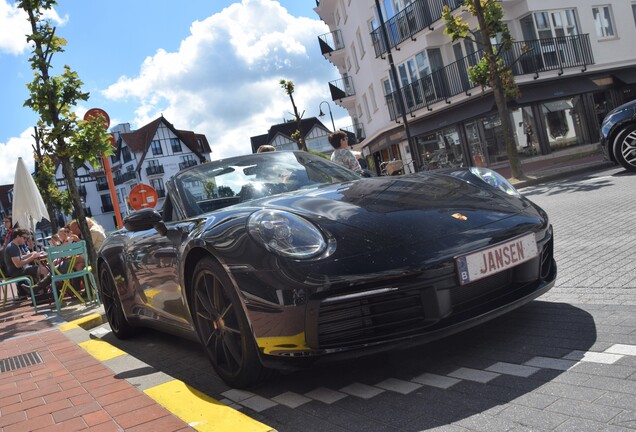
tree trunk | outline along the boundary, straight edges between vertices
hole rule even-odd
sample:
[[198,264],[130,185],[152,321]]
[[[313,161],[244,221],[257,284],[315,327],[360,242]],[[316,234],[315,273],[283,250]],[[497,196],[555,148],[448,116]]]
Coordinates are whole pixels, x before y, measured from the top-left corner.
[[[513,136],[513,130],[509,112],[503,83],[497,69],[497,64],[490,38],[487,32],[481,32],[481,41],[484,51],[484,55],[488,60],[488,64],[490,79],[490,84],[492,88],[502,127],[507,154],[513,178],[520,179],[525,177],[522,168],[519,158],[516,143]],[[487,29],[487,24],[484,17],[484,11],[480,0],[474,0],[474,5],[480,29]]]

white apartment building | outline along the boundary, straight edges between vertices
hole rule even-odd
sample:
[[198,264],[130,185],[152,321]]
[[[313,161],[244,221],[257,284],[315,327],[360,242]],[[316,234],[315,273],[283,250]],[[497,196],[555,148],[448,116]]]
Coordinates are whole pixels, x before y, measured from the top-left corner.
[[[180,170],[191,166],[210,161],[211,150],[206,136],[190,131],[178,130],[162,116],[135,131],[131,131],[129,123],[117,125],[110,130],[114,137],[114,153],[109,159],[117,200],[122,218],[132,210],[129,206],[129,198],[132,188],[139,184],[151,185],[159,195],[155,209],[162,209],[165,193],[165,182]],[[86,215],[93,218],[108,231],[115,229],[116,221],[113,202],[102,161],[98,170],[86,165],[76,171],[76,179]],[[61,189],[66,189],[66,182],[60,164],[56,172],[56,180]],[[60,220],[57,224],[62,225],[64,221]]]
[[[388,48],[383,38],[380,17],[374,0],[316,0],[315,11],[329,27],[330,33],[318,36],[322,53],[340,72],[341,78],[328,83],[333,101],[347,110],[358,130],[363,130],[366,137],[361,143],[363,152],[371,166],[392,159],[401,159],[407,163],[407,171],[432,154],[449,166],[487,166],[503,170],[508,164],[499,118],[491,91],[475,87],[468,79],[467,69],[480,59],[480,47],[472,42],[461,40],[452,43],[441,17],[443,4],[460,14],[476,29],[478,21],[462,9],[461,0],[380,0],[381,14],[388,38]],[[636,97],[636,0],[501,0],[505,19],[515,43],[505,58],[511,65],[522,96],[508,103],[518,149],[524,163],[530,163],[537,158],[592,151],[599,139],[600,122],[609,110]],[[388,60],[389,49],[399,80],[392,79]],[[408,145],[404,118],[412,138],[412,146]],[[398,92],[403,96],[404,116],[398,103]]]

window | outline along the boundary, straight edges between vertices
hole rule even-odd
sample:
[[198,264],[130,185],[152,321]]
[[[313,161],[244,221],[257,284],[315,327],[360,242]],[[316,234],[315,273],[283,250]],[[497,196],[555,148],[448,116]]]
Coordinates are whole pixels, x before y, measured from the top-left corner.
[[161,178],[157,178],[155,179],[151,179],[150,181],[151,185],[158,193],[165,190],[164,187],[163,179]]
[[172,151],[174,153],[178,153],[182,152],[181,142],[177,139],[176,138],[172,138],[170,139]]
[[153,155],[157,156],[158,155],[163,155],[163,153],[160,141],[156,140],[153,140],[151,143],[151,148]]
[[615,35],[611,6],[603,6],[593,7],[592,11],[594,19],[597,36],[600,38],[607,38],[614,37]]
[[378,106],[377,103],[374,89],[373,84],[370,84],[368,88],[369,94],[370,100],[371,98],[371,103],[373,108],[373,112],[375,112],[378,110]]
[[636,3],[632,3],[631,8],[632,6],[632,10],[635,26],[636,24]]
[[363,105],[365,114],[368,122],[371,120],[369,105],[367,96],[365,93],[363,96]]
[[130,151],[128,147],[122,147],[122,150],[121,148],[123,162],[126,163],[132,160],[132,156]]
[[365,52],[360,30],[358,29],[356,33],[356,37],[358,42],[359,49],[361,54],[360,57],[361,59],[364,58]]
[[355,71],[358,72],[359,70],[359,66],[357,54],[357,51],[354,44],[352,42],[351,47],[352,55],[355,68]]

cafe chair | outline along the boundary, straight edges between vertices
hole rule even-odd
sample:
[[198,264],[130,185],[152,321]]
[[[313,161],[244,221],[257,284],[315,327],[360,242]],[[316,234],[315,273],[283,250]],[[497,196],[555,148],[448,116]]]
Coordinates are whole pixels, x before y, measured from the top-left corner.
[[33,282],[30,276],[20,276],[12,278],[7,278],[1,268],[0,270],[0,292],[1,304],[4,309],[8,296],[8,288],[11,288],[11,291],[13,298],[16,298],[16,293],[14,289],[15,284],[26,284],[29,288],[31,295],[32,301],[35,308],[35,312],[37,313],[37,306],[33,289]]
[[[50,246],[47,250],[48,263],[51,270],[51,285],[58,316],[61,312],[61,306],[65,296],[69,291],[83,303],[95,301],[99,304],[101,304],[96,291],[96,283],[89,264],[85,240],[81,241],[59,246]],[[71,283],[72,279],[82,278],[84,284],[86,295],[86,301],[80,293]],[[85,264],[83,268],[79,270],[75,270],[75,264],[80,257]],[[55,265],[61,260],[68,262],[68,266],[63,270],[61,265]],[[58,293],[58,282],[61,286]]]

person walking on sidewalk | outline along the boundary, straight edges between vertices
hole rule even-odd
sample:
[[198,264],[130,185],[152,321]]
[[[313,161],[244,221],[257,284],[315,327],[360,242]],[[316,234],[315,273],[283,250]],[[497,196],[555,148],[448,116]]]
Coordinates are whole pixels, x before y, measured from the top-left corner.
[[[51,274],[46,275],[42,280],[38,282],[38,265],[34,265],[33,262],[42,257],[40,252],[35,251],[24,254],[22,248],[28,240],[29,236],[29,232],[25,229],[17,228],[13,233],[13,238],[6,247],[5,254],[5,262],[8,272],[8,277],[11,278],[22,276],[29,276],[35,283],[33,286],[34,292],[44,292],[51,282]],[[23,299],[28,298],[29,293],[23,285],[18,284],[18,290],[19,298]]]

